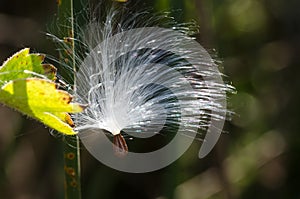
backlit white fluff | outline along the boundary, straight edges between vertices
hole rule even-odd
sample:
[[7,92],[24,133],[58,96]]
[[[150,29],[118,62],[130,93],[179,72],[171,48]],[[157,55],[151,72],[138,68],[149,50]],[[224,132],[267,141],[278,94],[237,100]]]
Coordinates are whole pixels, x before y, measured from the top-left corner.
[[188,35],[190,29],[181,25],[170,26],[171,23],[162,22],[169,28],[161,28],[159,24],[163,17],[151,17],[146,13],[140,13],[123,16],[117,11],[113,10],[107,13],[105,20],[92,20],[87,26],[83,27],[79,35],[80,44],[84,50],[84,56],[76,56],[76,62],[80,69],[76,72],[75,91],[75,96],[80,103],[85,103],[89,105],[84,112],[75,115],[76,130],[81,133],[89,129],[105,129],[113,135],[119,135],[122,130],[128,133],[140,133],[141,135],[149,133],[158,133],[165,125],[176,131],[180,128],[180,133],[191,135],[197,134],[199,128],[206,128],[210,125],[212,120],[224,120],[226,109],[222,101],[228,88],[222,81],[215,81],[216,77],[221,77],[214,62],[207,53],[199,44],[195,45],[195,40]]

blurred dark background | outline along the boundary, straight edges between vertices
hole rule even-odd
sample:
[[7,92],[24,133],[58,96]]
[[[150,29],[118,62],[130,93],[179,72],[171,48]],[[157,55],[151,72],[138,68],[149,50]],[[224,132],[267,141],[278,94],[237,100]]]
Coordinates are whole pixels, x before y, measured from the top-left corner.
[[[109,168],[96,161],[82,148],[82,184],[83,198],[94,198],[189,199],[275,198],[300,198],[300,139],[298,135],[300,130],[299,121],[300,83],[299,79],[300,71],[300,0],[184,0],[147,0],[141,4],[159,11],[176,11],[175,18],[180,22],[196,21],[200,26],[200,32],[197,39],[217,60],[221,61],[221,70],[226,74],[225,81],[236,87],[237,94],[229,96],[228,105],[235,114],[230,117],[231,121],[226,123],[224,133],[213,151],[203,159],[198,159],[197,155],[201,142],[196,140],[188,151],[176,162],[164,169],[146,174],[127,174]],[[60,137],[50,135],[49,130],[42,125],[6,107],[0,106],[0,198],[22,199],[63,198],[63,156]],[[56,56],[55,46],[45,35],[55,18],[56,8],[56,0],[0,0],[0,61],[2,62],[13,53],[25,47],[30,47],[33,52],[39,52]]]

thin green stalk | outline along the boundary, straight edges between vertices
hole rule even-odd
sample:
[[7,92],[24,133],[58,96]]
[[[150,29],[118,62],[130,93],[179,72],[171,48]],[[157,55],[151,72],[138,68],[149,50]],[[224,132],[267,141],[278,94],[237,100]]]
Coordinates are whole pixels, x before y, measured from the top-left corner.
[[[65,183],[65,199],[81,199],[81,193],[80,172],[80,142],[78,136],[66,136],[64,140],[64,148],[63,146],[64,153],[64,163]],[[76,142],[76,146],[73,145],[72,143]]]
[[[81,194],[80,171],[80,141],[78,136],[65,136],[63,142],[64,164],[65,184],[64,182],[65,194],[65,199],[81,199]],[[73,68],[73,83],[75,83],[75,73],[76,69],[75,60],[75,44],[73,39],[75,35],[74,28],[74,13],[73,0],[58,0],[58,24],[63,26],[60,33],[64,38],[67,48],[65,52],[60,52],[60,62],[67,64]]]

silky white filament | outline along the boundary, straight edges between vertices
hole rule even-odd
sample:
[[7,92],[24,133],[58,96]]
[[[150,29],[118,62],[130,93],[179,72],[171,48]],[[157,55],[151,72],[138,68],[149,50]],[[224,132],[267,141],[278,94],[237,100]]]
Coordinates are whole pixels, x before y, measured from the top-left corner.
[[[75,115],[76,129],[86,146],[97,159],[100,152],[95,149],[102,144],[93,135],[108,132],[120,138],[114,141],[121,153],[127,153],[126,143],[120,133],[124,132],[135,137],[146,138],[154,135],[167,126],[172,133],[186,134],[195,137],[199,129],[208,129],[212,124],[220,133],[223,123],[214,125],[214,121],[224,121],[226,112],[225,94],[230,88],[222,82],[220,73],[214,61],[202,47],[192,38],[187,34],[192,30],[181,25],[176,25],[166,28],[160,26],[160,22],[164,17],[151,17],[145,12],[132,14],[127,16],[115,10],[107,12],[104,20],[93,20],[79,33],[80,43],[84,51],[84,56],[77,56],[76,64],[80,67],[76,74],[75,91],[75,98],[81,103],[85,103],[89,105],[83,112]],[[207,150],[208,152],[215,143],[211,143]],[[163,24],[169,26],[173,23],[164,22]]]

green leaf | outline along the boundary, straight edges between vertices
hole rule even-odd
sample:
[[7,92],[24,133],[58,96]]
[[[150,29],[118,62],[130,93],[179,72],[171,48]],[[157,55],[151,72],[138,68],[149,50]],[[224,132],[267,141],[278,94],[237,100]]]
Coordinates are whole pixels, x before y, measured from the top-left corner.
[[72,128],[74,125],[72,120],[68,113],[74,113],[81,112],[85,107],[81,105],[76,103],[71,102],[72,99],[71,95],[64,91],[57,89],[55,83],[49,80],[36,78],[28,78],[24,79],[19,79],[11,81],[3,86],[0,90],[0,102],[21,112],[40,121],[50,127],[60,132],[69,135],[73,135],[77,133]]
[[44,62],[45,55],[41,54],[30,54],[29,52],[29,48],[26,48],[16,53],[11,57],[3,63],[3,64],[0,68],[0,86],[2,86],[6,83],[11,80],[33,77],[48,78],[46,79],[54,80],[56,76],[56,68],[53,66],[49,64],[42,64],[43,60]]
[[60,132],[69,135],[73,135],[77,133],[71,128],[75,126],[69,114],[70,113],[74,113],[81,112],[84,108],[84,106],[77,103],[72,103],[72,96],[65,91],[57,89],[57,87],[54,81],[56,78],[56,68],[49,64],[42,64],[46,55],[38,54],[29,54],[29,48],[25,48],[6,60],[0,68],[0,102],[25,114],[40,121],[46,125]]

